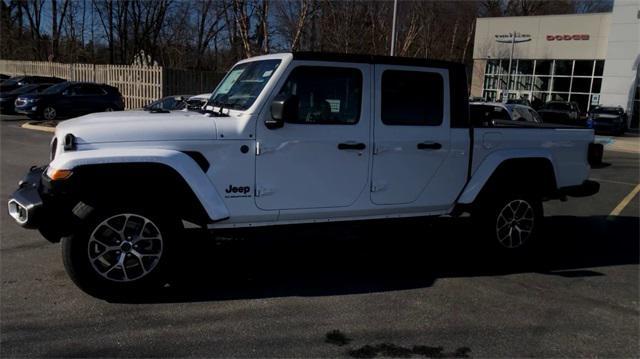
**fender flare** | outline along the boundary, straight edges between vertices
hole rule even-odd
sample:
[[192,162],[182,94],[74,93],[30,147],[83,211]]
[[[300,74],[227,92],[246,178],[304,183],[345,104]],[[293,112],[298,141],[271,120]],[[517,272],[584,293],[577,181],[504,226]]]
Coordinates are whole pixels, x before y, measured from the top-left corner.
[[87,165],[130,163],[152,163],[165,165],[176,171],[190,188],[200,202],[212,221],[219,221],[229,217],[229,212],[216,188],[196,162],[188,155],[179,151],[164,149],[132,148],[112,148],[108,149],[87,150],[64,152],[58,155],[49,165],[54,168],[72,170],[77,167]]
[[487,156],[473,174],[461,194],[458,200],[459,204],[472,204],[476,198],[498,167],[506,161],[517,159],[545,159],[549,161],[552,167],[554,178],[557,184],[557,173],[551,152],[540,149],[528,149],[506,150],[498,150],[493,152]]

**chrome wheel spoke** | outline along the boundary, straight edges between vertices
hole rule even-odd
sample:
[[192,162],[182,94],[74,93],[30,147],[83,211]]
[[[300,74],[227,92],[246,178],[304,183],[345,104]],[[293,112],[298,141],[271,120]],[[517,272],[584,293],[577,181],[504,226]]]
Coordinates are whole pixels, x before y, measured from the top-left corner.
[[533,230],[535,223],[535,215],[534,210],[530,203],[524,200],[517,199],[509,202],[500,211],[496,220],[496,235],[500,244],[508,248],[515,248],[524,244],[529,238]]
[[163,250],[163,238],[157,226],[150,220],[140,215],[134,214],[119,214],[105,220],[96,226],[90,238],[88,245],[88,251],[90,262],[98,274],[109,280],[123,282],[138,280],[153,271],[160,260]]

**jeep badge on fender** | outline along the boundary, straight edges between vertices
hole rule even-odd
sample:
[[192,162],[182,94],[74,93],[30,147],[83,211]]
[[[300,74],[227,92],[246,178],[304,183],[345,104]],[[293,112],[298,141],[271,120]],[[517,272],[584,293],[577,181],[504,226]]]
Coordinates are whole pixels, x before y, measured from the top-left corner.
[[[232,185],[228,185],[230,186],[224,191],[228,194],[236,194],[246,195],[250,193],[251,189],[249,186],[244,186],[236,187]],[[226,198],[234,198],[239,196],[227,195]]]
[[[518,111],[534,111],[523,105],[482,103],[486,110],[470,109],[465,65],[417,58],[311,53],[286,53],[259,56],[239,61],[213,92],[204,113],[175,111],[129,111],[96,113],[58,123],[51,144],[51,162],[46,166],[32,168],[8,202],[9,214],[24,228],[37,228],[48,241],[62,242],[64,265],[70,277],[82,290],[97,297],[130,295],[161,285],[177,248],[187,243],[185,223],[193,224],[212,234],[285,225],[395,218],[472,215],[487,245],[511,255],[526,249],[539,231],[543,214],[542,201],[597,193],[599,184],[588,180],[590,168],[587,152],[594,140],[594,130],[512,120]],[[415,239],[428,240],[428,233]],[[74,138],[72,147],[64,140]]]

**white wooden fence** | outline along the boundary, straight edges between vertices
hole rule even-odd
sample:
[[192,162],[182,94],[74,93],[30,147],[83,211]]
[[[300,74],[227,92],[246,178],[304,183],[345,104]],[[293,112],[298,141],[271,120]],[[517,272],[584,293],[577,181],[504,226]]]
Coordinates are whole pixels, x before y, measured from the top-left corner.
[[53,76],[72,81],[82,81],[102,83],[117,87],[124,98],[125,108],[129,109],[141,107],[157,99],[165,96],[183,94],[196,94],[212,91],[223,74],[207,71],[176,70],[156,66],[118,65],[104,65],[73,63],[69,64],[49,62],[0,60],[0,73],[13,76],[27,75]]

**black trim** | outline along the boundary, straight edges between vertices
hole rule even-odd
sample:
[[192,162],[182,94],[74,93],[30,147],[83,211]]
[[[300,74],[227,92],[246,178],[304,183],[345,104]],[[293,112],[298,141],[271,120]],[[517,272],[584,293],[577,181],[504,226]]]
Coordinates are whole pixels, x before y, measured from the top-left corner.
[[187,155],[193,159],[203,171],[204,172],[206,173],[210,167],[210,165],[206,158],[199,152],[195,151],[183,151],[183,153]]
[[468,88],[466,67],[464,64],[437,60],[416,58],[383,56],[377,55],[350,54],[309,52],[293,52],[293,60],[312,61],[347,62],[354,63],[383,64],[438,68],[447,69],[449,73],[451,128],[469,128]]
[[415,66],[445,68],[449,69],[453,68],[464,69],[465,65],[458,63],[428,59],[404,57],[361,54],[350,54],[319,52],[293,52],[293,60],[316,61],[347,62],[354,63],[385,64]]
[[585,180],[581,185],[571,186],[559,188],[559,194],[574,197],[585,197],[593,195],[599,192],[600,185],[598,182],[590,180]]
[[74,135],[70,133],[68,133],[64,138],[64,144],[63,142],[64,150],[67,151],[72,151],[76,149],[76,139]]
[[602,164],[604,149],[604,148],[603,144],[599,143],[589,143],[588,147],[587,156],[588,163],[589,163],[591,167],[595,166],[600,165]]

